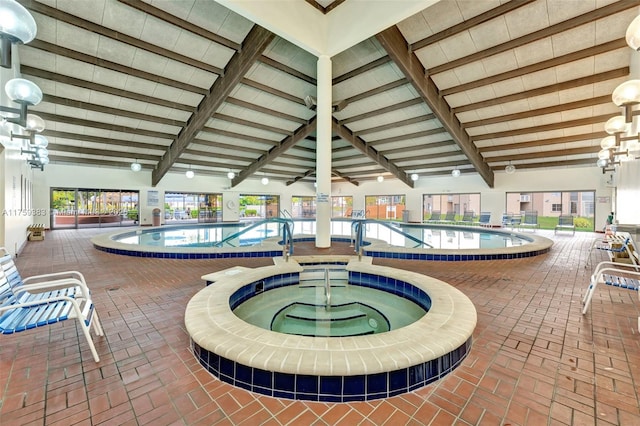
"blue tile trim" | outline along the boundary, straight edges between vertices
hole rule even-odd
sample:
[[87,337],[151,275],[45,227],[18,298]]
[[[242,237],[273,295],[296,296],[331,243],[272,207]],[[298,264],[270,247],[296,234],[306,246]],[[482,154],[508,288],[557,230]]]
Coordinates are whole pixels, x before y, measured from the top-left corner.
[[191,350],[204,368],[219,379],[232,385],[258,393],[279,398],[328,402],[366,401],[385,398],[419,389],[441,378],[459,366],[471,350],[472,336],[464,344],[439,358],[409,367],[388,372],[350,376],[325,376],[301,375],[279,372],[273,372],[246,366],[220,356],[201,347],[191,340]]

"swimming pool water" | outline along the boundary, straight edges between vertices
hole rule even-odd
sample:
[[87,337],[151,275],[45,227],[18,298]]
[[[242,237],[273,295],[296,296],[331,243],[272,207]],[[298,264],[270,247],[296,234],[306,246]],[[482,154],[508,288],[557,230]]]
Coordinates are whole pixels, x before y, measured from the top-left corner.
[[[384,226],[374,223],[366,223],[365,228],[365,237],[381,240],[395,247],[449,249],[487,249],[519,246],[529,243],[527,239],[513,233],[456,227],[437,227],[431,226],[398,224],[395,228],[425,242],[430,246],[420,246],[410,239]],[[151,247],[213,247],[225,239],[232,236],[248,226],[247,224],[203,224],[201,225],[181,226],[147,229],[142,229],[117,235],[115,241],[127,244]],[[224,244],[223,247],[236,247],[260,245],[264,239],[279,236],[279,225],[275,223],[265,223],[242,234]],[[331,221],[331,235],[352,238],[351,221]],[[293,234],[315,235],[315,221],[295,221]]]

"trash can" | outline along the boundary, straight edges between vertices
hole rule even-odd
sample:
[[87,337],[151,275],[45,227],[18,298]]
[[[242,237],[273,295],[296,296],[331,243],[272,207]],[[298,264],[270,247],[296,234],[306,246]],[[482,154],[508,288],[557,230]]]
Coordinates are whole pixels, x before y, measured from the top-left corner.
[[405,223],[409,223],[410,210],[403,210],[402,215],[402,221]]
[[154,208],[152,212],[152,226],[160,226],[161,224],[161,210],[158,208]]

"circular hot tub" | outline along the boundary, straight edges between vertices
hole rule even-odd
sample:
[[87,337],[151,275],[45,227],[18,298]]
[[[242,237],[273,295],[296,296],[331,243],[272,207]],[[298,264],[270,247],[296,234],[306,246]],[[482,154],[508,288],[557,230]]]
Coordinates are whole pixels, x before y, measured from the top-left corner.
[[411,324],[384,333],[334,337],[283,334],[248,323],[234,314],[233,309],[244,301],[275,289],[299,285],[299,275],[306,263],[336,263],[335,257],[311,256],[312,259],[297,257],[286,262],[281,258],[274,258],[275,266],[244,270],[240,273],[216,278],[215,282],[196,294],[187,305],[185,322],[192,341],[192,350],[201,365],[221,380],[250,391],[281,398],[338,402],[372,400],[412,391],[439,379],[460,365],[471,349],[472,335],[477,319],[476,311],[471,301],[461,292],[444,282],[416,273],[371,264],[371,258],[344,257],[349,285],[376,289],[400,297],[429,302],[428,311]]

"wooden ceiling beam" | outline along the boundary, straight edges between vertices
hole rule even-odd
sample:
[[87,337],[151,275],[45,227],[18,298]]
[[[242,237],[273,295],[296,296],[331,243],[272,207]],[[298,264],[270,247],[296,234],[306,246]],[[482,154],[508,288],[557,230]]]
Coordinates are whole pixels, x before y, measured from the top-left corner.
[[240,44],[207,30],[188,21],[171,14],[153,6],[148,3],[137,0],[117,0],[120,2],[154,17],[184,30],[200,36],[208,40],[236,51],[240,50],[242,46]]
[[465,31],[469,30],[474,27],[481,24],[501,16],[511,11],[530,3],[536,0],[512,0],[471,18],[467,19],[460,23],[423,39],[417,41],[409,45],[411,51],[415,51]]
[[479,141],[491,139],[497,139],[528,134],[534,134],[548,131],[595,124],[603,123],[612,116],[610,114],[598,116],[549,124],[511,130],[506,131],[475,135],[470,138],[475,141]]
[[139,142],[128,140],[101,137],[90,135],[67,132],[45,129],[42,133],[43,136],[69,140],[75,140],[83,142],[131,147],[138,149],[155,150],[162,152],[167,148],[162,145],[149,143]]
[[477,150],[448,104],[439,94],[437,88],[429,76],[425,76],[425,70],[414,52],[408,52],[406,48],[407,43],[397,26],[393,26],[376,35],[377,39],[404,75],[411,83],[441,123],[470,161],[488,186],[492,188],[494,184],[494,178],[493,173]]
[[452,108],[454,114],[502,104],[557,92],[610,80],[626,77],[629,75],[629,66],[593,75],[559,83],[530,90],[518,92],[512,94],[477,102]]
[[[583,147],[581,148],[539,151],[522,154],[506,155],[491,157],[492,156],[486,158],[487,162],[491,163],[526,160],[535,159],[568,156],[574,155],[595,154],[601,147]],[[595,158],[592,160],[595,165]],[[516,164],[517,168],[520,165]]]
[[334,86],[343,82],[349,79],[360,75],[366,72],[391,62],[391,58],[387,55],[385,55],[367,64],[361,66],[355,69],[345,73],[332,79],[332,85]]
[[83,119],[78,118],[47,113],[48,112],[38,111],[37,115],[46,120],[54,122],[63,123],[67,125],[74,125],[100,129],[128,134],[134,134],[156,138],[172,140],[176,136],[173,134],[165,133],[161,132],[111,124],[107,123],[101,123],[96,121]]
[[296,182],[305,178],[309,176],[315,175],[316,171],[315,167],[314,169],[310,169],[306,171],[303,175],[299,176],[296,176],[293,180],[289,181],[286,182],[286,185],[289,186]]
[[152,186],[156,186],[171,167],[176,160],[196,136],[199,131],[203,129],[209,119],[222,104],[253,65],[258,58],[274,39],[275,35],[269,31],[255,24],[243,42],[241,51],[235,53],[227,65],[226,69],[227,73],[216,80],[211,88],[209,95],[205,96],[198,107],[197,112],[193,114],[160,161],[152,176]]
[[441,96],[446,96],[466,91],[493,84],[510,79],[532,74],[536,72],[559,66],[565,65],[572,62],[606,53],[619,49],[627,49],[628,47],[625,38],[615,39],[615,40],[592,47],[558,57],[552,59],[502,73],[456,86],[441,90],[440,92]]
[[444,141],[425,143],[421,143],[417,145],[403,147],[385,150],[379,149],[382,154],[387,156],[402,153],[421,151],[432,149],[449,147],[454,146],[459,149],[456,143],[452,140],[444,140]]
[[611,94],[582,100],[553,106],[504,115],[490,118],[486,118],[474,121],[464,123],[465,130],[475,127],[479,127],[499,123],[509,122],[517,120],[540,116],[548,114],[561,113],[565,111],[593,106],[610,104],[612,103]]
[[43,94],[43,102],[75,108],[82,110],[93,111],[128,118],[172,126],[179,127],[183,127],[187,122],[137,112],[104,106],[72,99],[65,98],[48,94]]
[[557,138],[552,138],[505,144],[494,145],[483,147],[479,147],[478,150],[481,153],[510,150],[517,149],[530,148],[550,145],[563,144],[574,142],[593,140],[601,139],[609,135],[604,131],[598,132],[566,136]]
[[402,102],[365,113],[346,118],[346,119],[339,120],[339,123],[345,125],[349,123],[358,121],[395,111],[425,103],[421,98],[415,98],[407,101]]
[[252,136],[220,129],[209,127],[204,127],[200,130],[203,132],[227,137],[232,139],[241,140],[268,145],[271,146],[275,146],[279,144],[279,142],[274,140]]
[[618,1],[575,17],[544,28],[509,41],[475,53],[467,55],[456,60],[451,61],[427,70],[425,74],[432,75],[437,74],[470,64],[471,63],[532,43],[542,39],[554,36],[582,25],[594,23],[595,21],[631,8],[637,8],[639,3],[636,1]]
[[21,65],[21,74],[27,75],[53,81],[59,83],[66,84],[115,96],[131,99],[145,103],[148,103],[182,111],[186,111],[190,113],[194,112],[196,108],[191,106],[146,95],[117,88],[64,75],[48,71],[25,65]]
[[70,59],[113,71],[124,74],[123,79],[126,76],[131,76],[156,83],[164,85],[171,88],[175,88],[202,95],[207,95],[208,89],[192,85],[127,66],[76,51],[37,39],[27,44],[28,48],[33,48]]
[[274,133],[281,135],[289,135],[293,133],[287,130],[254,122],[249,120],[243,119],[226,114],[216,113],[211,117],[215,120],[220,120],[225,122],[230,123],[261,130]]
[[[575,160],[553,161],[548,161],[532,163],[518,164],[516,166],[516,172],[520,169],[534,169],[550,167],[565,167],[569,166],[592,165],[595,167],[595,159],[573,159]],[[500,166],[492,166],[492,170],[497,171],[504,171],[504,165]]]
[[391,137],[369,141],[367,143],[372,146],[377,146],[381,145],[395,142],[421,138],[446,133],[446,129],[442,127],[426,130],[408,134]]
[[304,125],[299,128],[291,135],[287,137],[276,146],[271,149],[248,167],[240,172],[232,181],[231,185],[232,187],[236,186],[243,181],[271,162],[281,154],[285,152],[300,141],[316,130],[316,117],[313,117],[308,124]]
[[137,153],[126,151],[119,151],[108,149],[102,149],[80,147],[50,143],[46,148],[51,152],[67,152],[82,155],[92,155],[105,157],[106,156],[112,157],[127,158],[134,160],[139,159],[157,162],[161,156],[147,154]]
[[428,114],[415,117],[409,119],[401,120],[395,122],[366,129],[361,130],[353,133],[359,136],[368,134],[375,133],[387,130],[399,128],[405,126],[421,123],[432,121],[436,118],[434,114],[430,113],[432,114]]
[[357,149],[390,173],[413,189],[414,183],[405,172],[401,170],[392,162],[382,155],[371,146],[370,146],[361,138],[352,133],[347,127],[338,123],[336,119],[334,118],[332,123],[334,132]]
[[236,98],[230,97],[226,99],[226,103],[268,115],[279,118],[289,121],[295,122],[299,124],[304,124],[308,121],[306,119],[288,114],[248,102]]
[[338,171],[339,170],[332,169],[332,175],[336,176],[343,180],[347,181],[347,182],[352,184],[356,186],[359,186],[359,182],[344,174]]
[[388,91],[407,85],[409,82],[405,77],[400,79],[383,85],[359,94],[353,96],[344,100],[347,104],[347,105]]
[[65,23],[100,35],[125,44],[186,64],[221,76],[225,72],[220,68],[212,65],[160,47],[128,35],[102,26],[74,15],[38,2],[34,0],[18,0],[25,8]]

